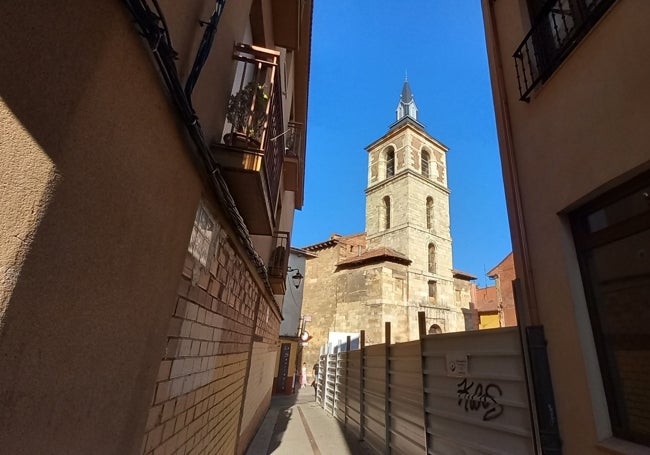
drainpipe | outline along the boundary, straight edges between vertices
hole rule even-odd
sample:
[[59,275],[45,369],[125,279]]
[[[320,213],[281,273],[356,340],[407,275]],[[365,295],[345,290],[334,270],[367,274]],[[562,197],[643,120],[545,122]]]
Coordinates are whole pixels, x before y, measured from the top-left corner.
[[498,131],[503,173],[507,199],[513,249],[519,253],[521,277],[512,282],[514,293],[520,339],[526,377],[528,401],[530,406],[530,417],[533,429],[532,434],[535,454],[543,454],[539,436],[539,423],[537,406],[534,389],[535,387],[525,328],[539,322],[532,280],[532,275],[529,271],[529,261],[523,210],[519,185],[507,96],[505,85],[500,43],[494,9],[494,0],[482,0],[482,9],[488,16],[485,22],[486,32],[486,42],[490,49],[492,57],[491,76],[495,93],[495,112],[497,123],[501,126]]
[[494,78],[496,97],[495,114],[502,128],[499,134],[499,138],[505,187],[509,190],[508,199],[513,212],[514,218],[511,223],[513,245],[518,252],[519,269],[522,273],[521,277],[523,304],[517,305],[517,315],[520,325],[539,325],[539,315],[526,232],[526,226],[517,168],[507,94],[503,75],[502,56],[493,5],[496,0],[483,0],[483,10],[488,12],[489,17],[486,23],[486,32],[488,45],[492,47]]

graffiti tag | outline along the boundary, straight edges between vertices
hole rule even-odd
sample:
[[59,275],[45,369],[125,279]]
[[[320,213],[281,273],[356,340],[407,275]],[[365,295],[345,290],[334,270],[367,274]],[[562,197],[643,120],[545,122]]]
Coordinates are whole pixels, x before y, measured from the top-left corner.
[[480,383],[470,382],[466,379],[464,379],[457,384],[458,406],[464,408],[465,412],[485,410],[481,420],[487,421],[495,419],[503,413],[503,406],[496,400],[503,395],[500,387],[495,384],[489,384],[486,386]]

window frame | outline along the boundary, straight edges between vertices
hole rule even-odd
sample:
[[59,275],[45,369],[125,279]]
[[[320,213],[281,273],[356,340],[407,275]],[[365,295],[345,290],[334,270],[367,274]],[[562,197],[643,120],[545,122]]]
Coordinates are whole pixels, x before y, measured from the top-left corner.
[[395,151],[393,147],[387,147],[385,154],[385,178],[389,178],[395,175]]
[[433,198],[434,197],[428,196],[426,200],[426,226],[428,230],[429,230],[433,229],[434,215],[434,206],[435,206]]
[[[426,178],[430,178],[430,172],[431,154],[425,149],[424,148],[421,152],[420,156],[421,174]],[[425,168],[426,166],[426,170],[425,172]]]
[[387,195],[382,198],[383,206],[383,230],[387,230],[391,228],[391,203],[390,196]]
[[569,217],[586,303],[594,343],[599,364],[598,367],[603,385],[612,432],[615,437],[635,443],[650,446],[650,434],[637,434],[630,429],[626,409],[627,400],[620,384],[619,367],[612,364],[611,355],[615,347],[608,339],[606,322],[601,317],[603,300],[597,290],[599,285],[591,260],[593,252],[599,248],[608,246],[650,230],[650,210],[630,216],[605,227],[590,230],[589,221],[590,216],[635,193],[650,184],[650,171],[647,171],[583,205],[570,213]]
[[436,247],[435,243],[431,242],[428,245],[428,256],[427,254],[428,262],[428,272],[432,274],[436,274]]

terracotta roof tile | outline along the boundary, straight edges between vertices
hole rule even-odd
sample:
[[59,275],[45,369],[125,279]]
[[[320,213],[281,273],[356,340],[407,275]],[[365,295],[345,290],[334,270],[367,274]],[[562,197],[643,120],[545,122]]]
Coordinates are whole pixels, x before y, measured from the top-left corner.
[[337,266],[342,266],[361,263],[370,261],[374,259],[382,258],[387,261],[401,263],[407,265],[411,263],[410,259],[401,253],[389,248],[382,247],[376,249],[368,250],[361,254],[361,255],[345,259],[337,263]]

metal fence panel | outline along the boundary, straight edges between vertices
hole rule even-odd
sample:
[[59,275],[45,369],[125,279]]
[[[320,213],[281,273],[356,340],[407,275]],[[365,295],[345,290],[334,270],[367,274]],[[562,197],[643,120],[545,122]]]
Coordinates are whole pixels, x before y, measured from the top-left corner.
[[386,439],[385,422],[386,416],[385,411],[386,371],[385,344],[369,346],[365,348],[364,366],[363,370],[365,387],[363,392],[364,418],[364,438],[369,444],[373,448],[380,453],[384,452]]
[[406,454],[417,454],[424,453],[425,447],[424,415],[422,402],[423,392],[421,353],[419,340],[412,342],[395,344],[390,346],[390,406],[391,448],[393,453]]
[[436,455],[533,454],[534,450],[527,390],[518,331],[513,328],[425,336],[422,340],[399,344],[367,346],[363,349],[321,356],[317,394],[320,405],[344,424],[345,429],[364,441],[378,454],[388,453],[406,455],[427,453]]
[[326,355],[326,363],[324,387],[324,394],[323,405],[324,409],[330,413],[333,413],[335,396],[336,382],[336,378],[337,354]]
[[462,453],[471,454],[535,454],[533,446],[526,383],[518,331],[515,327],[489,330],[429,336],[423,340],[424,373],[424,402],[428,427],[427,434],[429,452],[442,455]]

